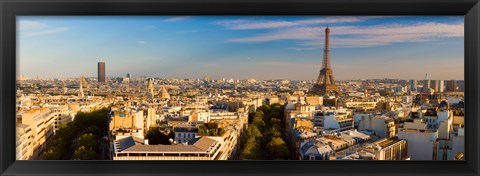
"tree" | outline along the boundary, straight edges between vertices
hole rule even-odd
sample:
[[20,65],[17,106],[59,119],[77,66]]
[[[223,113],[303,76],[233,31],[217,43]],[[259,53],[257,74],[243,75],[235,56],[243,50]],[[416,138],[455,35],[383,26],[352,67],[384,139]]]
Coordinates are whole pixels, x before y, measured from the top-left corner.
[[257,116],[255,116],[252,122],[252,125],[256,126],[262,133],[265,131],[265,123],[262,118],[261,118]]
[[259,139],[263,138],[263,136],[261,132],[260,132],[256,126],[252,125],[250,125],[245,131],[243,136],[242,134],[242,141],[241,139],[242,145],[245,148],[246,143],[250,138]]
[[263,119],[265,115],[266,114],[262,113],[264,112],[259,109],[256,113],[255,111],[254,118],[259,117],[257,118]]
[[270,128],[268,132],[270,137],[281,137],[282,135],[282,129],[280,125],[274,124],[276,125],[274,125]]
[[202,124],[207,128],[210,129],[214,129],[218,128],[218,123],[206,123]]
[[146,137],[149,141],[149,144],[152,145],[156,145],[160,144],[167,145],[171,145],[171,142],[169,141],[170,137],[172,139],[174,139],[175,136],[174,132],[171,132],[167,135],[162,132],[161,132],[159,128],[150,128],[150,129],[147,133]]
[[83,133],[88,134],[93,134],[97,136],[102,136],[102,132],[100,130],[97,126],[90,126],[83,130]]
[[278,112],[275,108],[274,111],[270,114],[271,116],[271,118],[275,118],[279,119],[282,118],[280,112]]
[[147,138],[150,145],[156,145],[161,143],[163,138],[166,138],[166,135],[162,133],[159,129],[160,128],[149,128],[151,129],[147,132],[146,137]]
[[198,133],[200,135],[208,135],[209,133],[209,129],[204,125],[202,125],[197,128],[199,128]]
[[259,106],[258,111],[261,111],[264,115],[264,117],[271,117],[271,114],[272,110],[270,105],[264,105],[260,107]]
[[82,146],[78,148],[74,153],[73,159],[76,160],[94,160],[95,158],[96,153],[95,151],[91,149],[88,149],[84,146]]
[[273,125],[271,126],[275,125],[279,125],[283,122],[279,119],[277,118],[272,118],[270,121],[270,123]]
[[199,129],[198,134],[204,136],[220,136],[224,133],[224,129],[218,127],[218,123],[206,123],[200,126],[199,125]]
[[245,145],[241,155],[240,154],[240,159],[242,160],[246,160],[250,159],[255,160],[261,159],[260,148],[260,143],[258,143],[254,137],[248,139]]
[[60,160],[62,156],[61,157],[62,153],[56,149],[59,149],[56,147],[51,147],[43,154],[42,159],[45,160]]
[[267,145],[267,149],[268,155],[272,159],[287,159],[289,155],[289,150],[287,145],[282,138],[278,137],[274,137]]
[[260,132],[256,126],[252,125],[253,126],[249,126],[247,129],[247,136],[255,138],[262,138],[263,136],[261,132]]
[[[243,148],[239,158],[243,160],[248,159],[252,159],[256,160],[263,159],[288,159],[290,155],[289,156],[289,151],[288,146],[282,138],[285,135],[283,135],[285,123],[284,114],[284,106],[276,103],[271,105],[264,105],[258,108],[256,113],[249,113],[249,121],[250,125],[245,131],[242,137]],[[266,141],[270,141],[267,144]]]
[[[110,110],[107,108],[103,108],[90,112],[84,112],[78,111],[75,117],[75,120],[69,123],[59,125],[60,129],[54,135],[52,144],[46,150],[42,158],[47,160],[68,159],[77,151],[83,152],[90,149],[94,152],[98,147],[97,141],[102,137],[107,134],[108,130],[108,114]],[[78,136],[77,144],[78,148],[74,151],[72,147],[72,140]],[[85,150],[79,150],[80,146],[84,146]],[[87,154],[91,154],[91,151],[87,151]]]
[[[175,139],[175,134],[172,130],[167,136],[168,140],[171,139]],[[169,143],[171,142],[169,141],[168,141]]]
[[96,138],[93,134],[89,133],[90,134],[84,134],[79,137],[77,142],[77,146],[82,147],[80,146],[84,146],[86,149],[97,150],[98,146],[96,139]]
[[250,125],[253,120],[255,113],[249,113],[248,116],[248,122]]

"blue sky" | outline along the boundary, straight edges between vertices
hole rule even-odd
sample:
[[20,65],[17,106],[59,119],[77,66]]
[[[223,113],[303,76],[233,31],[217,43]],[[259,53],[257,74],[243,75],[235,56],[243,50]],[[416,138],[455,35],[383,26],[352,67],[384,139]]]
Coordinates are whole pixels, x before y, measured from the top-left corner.
[[328,24],[331,29],[331,61],[335,77],[340,80],[351,79],[391,78],[406,79],[422,79],[427,72],[430,79],[464,79],[464,16],[296,16],[137,16],[133,17],[119,16],[55,16],[35,17],[23,16],[17,18],[17,74],[29,77],[79,77],[83,74],[88,77],[96,77],[98,60],[106,62],[106,76],[124,76],[129,72],[135,77],[141,76],[171,78],[202,78],[207,75],[215,79],[227,78],[242,79],[275,79],[314,80],[318,75],[323,57],[324,29]]

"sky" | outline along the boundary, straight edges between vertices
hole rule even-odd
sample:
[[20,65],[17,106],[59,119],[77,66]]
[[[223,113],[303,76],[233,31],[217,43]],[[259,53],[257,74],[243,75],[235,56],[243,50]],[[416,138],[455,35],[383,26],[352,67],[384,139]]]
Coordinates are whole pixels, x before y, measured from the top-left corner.
[[79,77],[83,74],[87,77],[97,77],[97,64],[100,60],[106,63],[106,77],[124,77],[129,72],[134,78],[140,76],[183,79],[195,79],[209,76],[213,79],[250,79],[265,80],[269,79],[316,80],[322,65],[326,25],[330,28],[330,45],[331,63],[336,80],[375,79],[391,78],[396,79],[423,79],[427,72],[430,79],[451,79],[464,80],[464,16],[458,16],[17,16],[17,76],[56,78],[66,78]]

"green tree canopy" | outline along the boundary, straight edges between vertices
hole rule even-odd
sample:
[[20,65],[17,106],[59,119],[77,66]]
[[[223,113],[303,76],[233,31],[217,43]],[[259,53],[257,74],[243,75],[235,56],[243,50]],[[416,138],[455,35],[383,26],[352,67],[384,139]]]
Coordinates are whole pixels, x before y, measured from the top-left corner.
[[76,115],[74,121],[66,124],[59,124],[59,130],[55,132],[52,143],[46,150],[42,158],[48,160],[69,159],[74,153],[72,146],[72,141],[77,137],[77,148],[83,146],[88,147],[85,149],[92,148],[93,151],[98,148],[97,140],[107,134],[108,130],[108,112],[111,111],[107,108],[104,108],[90,112],[83,112],[79,111]]
[[167,145],[171,145],[171,142],[168,140],[171,139],[175,139],[175,135],[173,131],[172,131],[168,134],[163,134],[165,133],[161,132],[159,127],[153,127],[155,128],[150,128],[146,135],[146,139],[148,139],[150,145],[156,145],[160,144]]
[[257,117],[261,119],[265,118],[264,117],[264,115],[263,111],[257,111],[256,113],[255,111],[254,118]]
[[252,122],[252,125],[256,126],[258,129],[259,130],[263,133],[265,130],[265,125],[266,127],[265,123],[262,118],[256,116],[256,118],[255,116]]
[[262,138],[263,136],[261,132],[260,132],[256,126],[252,125],[248,127],[247,130],[247,136],[249,137],[258,138]]
[[199,125],[199,129],[198,134],[202,136],[219,136],[223,135],[224,131],[224,129],[218,127],[218,123],[206,123],[200,126]]
[[257,160],[261,159],[260,143],[255,140],[257,139],[253,138],[249,138],[246,143],[243,150],[241,156],[240,154],[240,159],[243,160]]
[[42,159],[45,160],[60,160],[62,156],[61,157],[61,152],[59,152],[57,151],[61,149],[56,146],[55,147],[51,147],[43,154]]
[[278,137],[274,137],[267,145],[267,149],[268,155],[269,157],[270,155],[271,159],[287,159],[289,155],[289,150],[287,145],[282,138]]
[[238,158],[242,160],[251,160],[274,159],[288,159],[290,155],[288,146],[282,138],[285,131],[284,106],[277,103],[270,105],[264,105],[258,108],[256,112],[249,114],[249,127],[244,131],[241,142],[243,147]]
[[96,135],[95,137],[94,135],[90,133],[88,134],[84,134],[79,137],[77,142],[77,146],[81,147],[82,146],[83,146],[88,149],[96,150],[98,146],[96,139]]
[[76,160],[94,160],[95,158],[96,152],[94,150],[86,148],[85,146],[82,146],[78,148],[74,153],[73,159]]
[[270,128],[268,132],[271,137],[281,137],[282,135],[282,129],[280,125],[274,124],[276,125],[274,125]]
[[273,118],[269,120],[271,121],[270,122],[272,126],[275,125],[279,125],[283,122],[279,119],[277,118]]

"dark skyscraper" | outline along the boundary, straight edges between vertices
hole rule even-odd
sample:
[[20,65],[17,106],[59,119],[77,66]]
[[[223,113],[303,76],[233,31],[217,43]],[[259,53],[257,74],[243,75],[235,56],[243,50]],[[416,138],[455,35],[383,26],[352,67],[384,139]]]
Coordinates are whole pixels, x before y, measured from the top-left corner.
[[445,91],[448,92],[454,92],[458,91],[458,85],[456,80],[449,80],[447,81],[446,82],[446,87]]
[[338,85],[335,84],[334,76],[333,75],[333,71],[331,67],[330,60],[329,40],[329,36],[330,30],[327,25],[327,27],[325,30],[325,42],[323,60],[322,66],[316,83],[312,89],[314,92],[322,94],[327,94],[331,92],[339,93],[339,89]]
[[98,82],[106,82],[105,75],[105,62],[98,62]]
[[418,84],[417,80],[410,80],[410,90],[413,91],[417,91],[417,84]]
[[429,80],[430,84],[429,82],[430,86],[430,88],[434,90],[435,92],[439,92],[439,83],[438,82],[440,81],[436,80]]
[[423,88],[422,89],[426,91],[427,91],[431,88],[429,79],[428,78],[428,72],[427,74],[426,72],[425,77],[423,84]]

